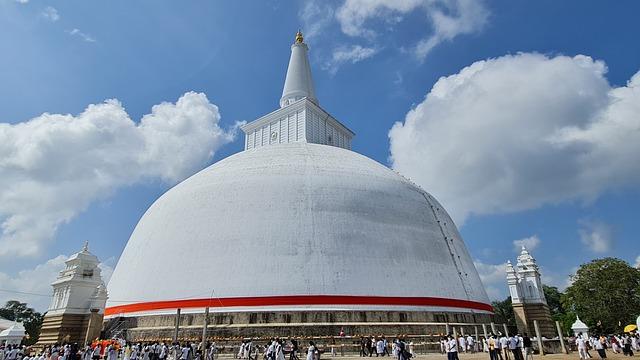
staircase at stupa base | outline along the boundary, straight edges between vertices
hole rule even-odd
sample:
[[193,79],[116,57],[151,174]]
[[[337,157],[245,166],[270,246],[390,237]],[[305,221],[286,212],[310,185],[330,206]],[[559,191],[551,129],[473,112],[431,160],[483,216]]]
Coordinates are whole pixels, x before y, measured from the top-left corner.
[[[38,350],[50,345],[68,343],[76,343],[81,346],[85,344],[85,339],[94,339],[99,337],[102,325],[103,314],[91,313],[89,314],[68,314],[46,315],[43,322],[39,339],[34,348]],[[91,328],[87,338],[87,331],[90,326]]]

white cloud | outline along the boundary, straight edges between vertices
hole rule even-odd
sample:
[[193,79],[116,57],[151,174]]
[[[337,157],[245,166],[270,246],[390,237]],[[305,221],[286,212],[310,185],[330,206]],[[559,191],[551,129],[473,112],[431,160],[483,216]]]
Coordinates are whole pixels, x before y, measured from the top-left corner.
[[334,49],[331,60],[326,64],[325,69],[328,69],[330,73],[335,74],[340,66],[345,63],[350,63],[354,64],[358,62],[362,61],[374,55],[379,50],[374,48],[363,47],[359,45],[352,46],[344,46]]
[[95,38],[90,35],[83,32],[76,28],[73,29],[68,31],[68,33],[72,36],[76,36],[80,38],[86,42],[96,42]]
[[591,251],[597,253],[605,253],[609,251],[613,244],[613,232],[611,227],[607,224],[600,221],[587,221],[585,220],[580,222],[581,226],[579,230],[580,238],[583,244]]
[[534,235],[529,237],[516,240],[513,241],[514,249],[516,252],[520,252],[523,246],[526,247],[527,250],[531,251],[536,249],[540,243],[541,242],[538,236]]
[[639,268],[640,268],[640,254],[637,258],[636,256],[634,267]]
[[51,6],[48,6],[42,11],[41,16],[44,18],[52,22],[57,22],[60,18],[60,16],[58,12],[55,8]]
[[[311,39],[315,44],[319,41],[327,41],[331,44],[325,48],[335,47],[335,38],[343,44],[329,55],[315,55],[324,59],[325,70],[335,73],[340,66],[349,63],[356,63],[351,59],[363,59],[373,56],[390,43],[385,37],[393,34],[395,27],[410,15],[417,14],[417,18],[424,22],[424,33],[420,40],[404,43],[402,39],[394,39],[393,43],[398,43],[398,49],[404,51],[409,49],[418,60],[423,60],[432,49],[443,42],[450,41],[459,35],[476,33],[482,30],[488,20],[489,14],[482,1],[476,0],[342,0],[338,4],[317,0],[304,0],[298,14],[307,40]],[[345,34],[351,43],[346,43],[339,34]],[[348,59],[341,60],[344,56]]]
[[481,280],[486,290],[488,295],[491,300],[504,300],[508,295],[508,290],[506,280],[506,263],[498,264],[488,264],[484,263],[479,260],[475,260],[474,264],[477,270]]
[[0,123],[0,237],[0,256],[33,256],[41,253],[60,225],[71,220],[93,202],[107,197],[120,187],[144,181],[160,179],[169,184],[176,183],[205,166],[219,147],[233,139],[235,128],[227,132],[219,126],[220,115],[217,107],[209,102],[205,94],[187,92],[174,103],[163,103],[153,106],[151,113],[143,116],[139,123],[134,123],[118,100],[108,100],[103,103],[90,105],[80,115],[44,114],[25,122],[14,124]]
[[422,11],[432,27],[431,33],[414,45],[414,53],[420,59],[424,59],[431,49],[445,41],[449,41],[459,35],[473,33],[481,30],[487,22],[489,13],[481,1],[473,0],[347,0],[336,10],[336,17],[344,34],[354,37],[363,37],[371,40],[377,36],[377,32],[371,27],[366,25],[372,20],[382,20],[388,23],[396,23],[401,21],[404,16],[415,11]]
[[47,309],[50,303],[52,290],[51,283],[55,280],[59,273],[64,267],[64,263],[67,257],[63,255],[58,256],[38,265],[34,268],[20,271],[13,276],[0,272],[0,284],[2,284],[2,290],[8,290],[12,291],[0,291],[0,304],[4,305],[5,301],[14,300],[24,302],[38,311],[43,312]]
[[403,122],[396,123],[390,131],[390,159],[394,168],[437,196],[460,225],[471,214],[490,214],[514,212],[572,200],[592,201],[607,190],[640,185],[640,164],[637,160],[640,144],[640,73],[633,76],[625,87],[613,88],[607,83],[605,63],[586,56],[548,56],[525,53],[476,62],[453,75],[439,79],[423,101],[408,113]]
[[304,35],[307,42],[316,37],[332,22],[334,15],[334,8],[325,2],[315,1],[307,1],[302,7],[299,13],[299,17],[304,25]]

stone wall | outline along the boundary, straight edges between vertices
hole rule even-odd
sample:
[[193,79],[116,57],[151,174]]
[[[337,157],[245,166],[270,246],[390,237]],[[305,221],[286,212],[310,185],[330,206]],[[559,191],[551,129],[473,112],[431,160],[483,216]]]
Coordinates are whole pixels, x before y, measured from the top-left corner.
[[[487,324],[488,331],[492,316],[487,314],[386,311],[299,311],[297,312],[246,312],[210,313],[208,320],[208,336],[211,340],[229,338],[268,338],[273,336],[286,337],[330,337],[338,335],[342,328],[350,336],[371,335],[385,335],[393,337],[399,334],[419,335],[432,334],[444,334],[447,330],[472,334],[476,331],[482,336],[482,324]],[[175,332],[176,314],[121,318],[109,320],[109,327],[123,329],[126,340],[137,341],[172,340]],[[201,340],[204,321],[204,313],[181,314],[178,340]],[[121,323],[113,325],[113,321]]]
[[535,336],[534,320],[537,320],[539,327],[542,336],[549,338],[557,336],[556,328],[550,314],[550,311],[547,304],[525,304],[519,303],[521,304],[513,304],[513,308],[516,322],[518,329],[521,333],[528,333],[531,337]]

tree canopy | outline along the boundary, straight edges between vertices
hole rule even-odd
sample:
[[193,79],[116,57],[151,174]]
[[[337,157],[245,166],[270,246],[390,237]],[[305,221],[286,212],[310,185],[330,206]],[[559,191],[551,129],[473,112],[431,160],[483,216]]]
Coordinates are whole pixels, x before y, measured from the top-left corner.
[[26,345],[34,344],[38,340],[42,323],[44,316],[32,308],[28,307],[26,303],[22,303],[18,301],[12,300],[6,303],[4,307],[0,308],[0,316],[8,320],[17,321],[22,322],[29,337],[26,341]]
[[594,260],[580,266],[576,273],[571,279],[573,283],[567,288],[562,300],[562,306],[569,311],[576,313],[589,326],[606,333],[620,332],[625,325],[635,323],[635,318],[640,312],[640,270],[633,267],[623,260],[614,258],[603,258]]
[[514,312],[513,310],[511,297],[507,297],[504,301],[493,301],[492,304],[493,309],[495,318],[494,317],[495,322],[499,323],[503,323],[509,326],[515,326],[516,324]]

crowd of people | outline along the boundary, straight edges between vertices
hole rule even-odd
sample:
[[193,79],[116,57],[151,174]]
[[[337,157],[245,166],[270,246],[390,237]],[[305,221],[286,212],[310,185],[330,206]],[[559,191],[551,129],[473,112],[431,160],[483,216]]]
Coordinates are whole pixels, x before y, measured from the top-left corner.
[[143,343],[131,344],[123,341],[109,340],[107,341],[97,341],[80,348],[77,344],[57,344],[46,347],[36,355],[25,347],[9,346],[0,350],[0,360],[216,360],[216,349],[215,344],[208,344],[203,350],[188,342],[181,344],[177,343],[168,345],[163,342]]
[[[168,344],[164,342],[137,343],[133,344],[123,341],[106,340],[94,342],[83,347],[73,344],[55,345],[46,347],[36,355],[28,347],[15,345],[0,346],[0,360],[217,360],[219,349],[215,343],[198,344],[189,342]],[[482,351],[488,353],[490,360],[531,360],[533,353],[532,339],[526,334],[505,335],[500,333],[496,335],[491,334],[486,338],[477,339],[470,335],[455,336],[451,335],[441,337],[439,342],[441,353],[447,355],[448,360],[459,360],[458,352],[473,353]],[[303,348],[296,339],[271,338],[267,343],[256,344],[250,339],[244,340],[233,354],[236,359],[249,360],[299,360],[301,352],[306,360],[319,360],[324,350],[311,341]],[[595,350],[600,359],[607,359],[607,348],[614,353],[631,356],[640,351],[640,336],[636,333],[626,333],[619,335],[588,335],[581,333],[569,339],[569,346],[578,353],[580,360],[586,360],[594,358],[589,350]],[[384,335],[360,337],[360,357],[377,357],[392,356],[399,360],[410,360],[414,355],[414,343],[405,336],[399,335],[390,343]],[[332,356],[335,356],[335,346],[330,346]]]
[[595,349],[601,359],[606,359],[606,349],[611,349],[612,352],[618,354],[622,354],[626,356],[634,356],[634,351],[640,351],[640,335],[636,333],[627,333],[616,335],[605,336],[603,335],[595,335],[587,336],[581,332],[576,337],[569,340],[571,345],[575,346],[579,354],[580,359],[583,360],[591,359],[593,357],[588,350]]

